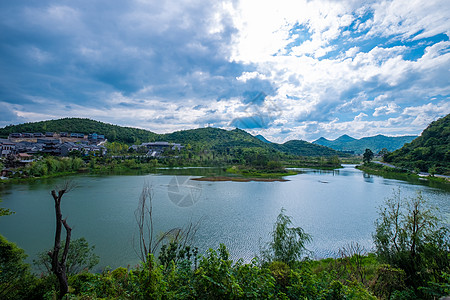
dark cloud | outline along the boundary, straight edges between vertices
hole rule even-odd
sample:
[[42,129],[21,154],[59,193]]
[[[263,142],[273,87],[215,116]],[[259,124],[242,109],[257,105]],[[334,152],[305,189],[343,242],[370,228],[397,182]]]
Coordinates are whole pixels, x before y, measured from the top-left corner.
[[254,115],[245,117],[236,118],[231,121],[230,124],[231,127],[236,127],[242,129],[263,129],[268,128],[271,123],[271,119],[269,116],[261,114],[256,114],[258,115]]
[[11,124],[15,124],[19,122],[24,122],[24,119],[20,117],[10,108],[9,108],[7,104],[0,102],[0,125],[1,127],[6,126]]
[[121,2],[99,1],[20,1],[11,5],[2,4],[3,10],[0,14],[0,64],[2,68],[0,97],[7,102],[31,105],[30,96],[61,100],[82,105],[106,105],[101,95],[118,92],[126,96],[153,97],[175,102],[190,98],[201,99],[214,99],[241,96],[247,89],[258,89],[270,94],[273,90],[269,82],[259,80],[243,83],[235,79],[248,67],[229,61],[231,40],[235,30],[230,17],[222,8],[221,3],[204,3],[200,1],[135,1]]

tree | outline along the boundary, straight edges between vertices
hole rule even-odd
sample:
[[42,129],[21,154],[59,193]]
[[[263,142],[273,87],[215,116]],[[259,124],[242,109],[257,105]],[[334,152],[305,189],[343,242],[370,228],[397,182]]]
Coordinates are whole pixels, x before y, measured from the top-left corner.
[[387,149],[388,148],[383,148],[383,149],[379,151],[378,155],[379,155],[384,158],[386,155],[390,153]]
[[24,263],[24,261],[27,256],[24,251],[15,244],[9,241],[0,234],[0,299],[21,299],[20,292],[26,289],[28,286],[27,282],[30,278],[29,265]]
[[417,294],[419,286],[427,286],[429,281],[439,282],[441,279],[441,272],[448,272],[450,269],[450,244],[448,227],[439,227],[440,221],[436,214],[435,209],[429,207],[420,193],[416,198],[402,198],[398,190],[392,198],[387,199],[384,206],[379,210],[379,217],[376,222],[376,231],[373,237],[378,257],[381,262],[389,264],[397,268],[404,270],[406,275],[405,282],[407,285],[413,287]]
[[[135,216],[138,229],[138,241],[139,247],[136,251],[142,262],[147,262],[150,258],[151,254],[155,255],[157,251],[164,241],[169,240],[170,242],[169,246],[165,245],[163,253],[164,261],[171,260],[170,258],[176,258],[182,256],[184,251],[190,252],[190,245],[199,227],[200,221],[195,224],[191,223],[187,226],[183,228],[174,228],[159,235],[159,238],[155,239],[155,236],[153,222],[153,197],[152,190],[148,183],[145,183],[140,196],[138,207],[135,212]],[[167,255],[167,251],[165,251],[170,249],[175,251],[175,256],[171,255]]]
[[8,154],[5,159],[4,162],[5,167],[8,168],[15,168],[19,166],[19,161],[17,157],[13,154]]
[[[91,269],[98,264],[99,260],[99,256],[94,253],[95,246],[90,246],[84,237],[71,241],[69,246],[69,250],[67,255],[66,268],[66,273],[69,275],[75,275],[83,270],[87,270]],[[44,267],[44,271],[51,272],[52,267],[50,257],[46,254],[49,252],[42,252],[38,254],[38,259],[32,262],[40,267]],[[60,254],[60,260],[62,254],[64,251],[64,245]]]
[[[58,280],[59,284],[60,293],[59,294],[60,300],[68,291],[68,283],[66,267],[66,262],[70,246],[71,234],[71,227],[67,224],[66,219],[62,219],[61,206],[61,201],[64,194],[70,191],[73,186],[70,182],[66,182],[58,191],[52,190],[51,193],[55,203],[56,225],[55,237],[53,250],[49,251],[48,254],[51,260],[51,270],[56,276]],[[61,234],[62,228],[64,226],[66,233],[65,246],[61,249]],[[62,254],[60,255],[61,250],[62,250]]]
[[373,151],[367,148],[366,150],[365,148],[365,151],[363,155],[363,162],[368,164],[369,163],[370,163],[374,156],[373,152],[371,152]]
[[297,261],[300,260],[307,251],[305,244],[311,241],[311,236],[305,232],[301,227],[290,227],[292,224],[291,217],[287,216],[284,209],[282,208],[273,229],[272,234],[271,232],[272,239],[261,252],[262,259],[267,262],[279,261],[291,266]]

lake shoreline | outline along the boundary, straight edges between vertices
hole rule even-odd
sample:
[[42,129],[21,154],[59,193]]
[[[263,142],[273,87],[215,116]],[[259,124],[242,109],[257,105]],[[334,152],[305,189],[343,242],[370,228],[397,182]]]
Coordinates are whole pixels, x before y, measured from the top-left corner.
[[212,177],[207,177],[193,178],[190,180],[203,181],[218,182],[222,181],[243,182],[248,182],[252,181],[259,182],[284,182],[289,181],[289,180],[282,178],[254,178],[248,177],[250,178],[242,177],[222,176],[210,176]]

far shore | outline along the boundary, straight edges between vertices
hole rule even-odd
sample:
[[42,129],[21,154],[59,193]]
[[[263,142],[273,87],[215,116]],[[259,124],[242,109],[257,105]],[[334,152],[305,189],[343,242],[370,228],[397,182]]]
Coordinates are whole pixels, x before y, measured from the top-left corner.
[[214,182],[219,181],[223,181],[244,182],[257,181],[260,182],[276,182],[276,181],[280,182],[284,182],[289,181],[289,180],[281,178],[245,178],[241,177],[221,176],[210,176],[212,177],[207,177],[193,178],[190,180],[205,181],[210,181]]

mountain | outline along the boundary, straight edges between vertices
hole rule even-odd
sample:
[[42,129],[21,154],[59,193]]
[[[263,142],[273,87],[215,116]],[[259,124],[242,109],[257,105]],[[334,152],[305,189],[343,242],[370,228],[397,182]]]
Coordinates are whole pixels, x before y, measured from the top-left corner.
[[333,156],[337,155],[340,156],[344,155],[343,153],[330,148],[324,146],[318,145],[301,140],[292,140],[282,144],[278,144],[272,143],[273,147],[278,150],[283,152],[295,155],[306,156]]
[[335,142],[344,143],[349,143],[355,141],[356,141],[356,139],[345,134],[339,137],[339,138],[335,140]]
[[273,143],[269,141],[263,136],[261,135],[257,135],[254,137],[262,141],[262,142],[269,143]]
[[269,149],[268,145],[241,129],[227,130],[218,128],[208,127],[206,128],[202,128],[178,131],[171,133],[158,135],[158,140],[162,141],[175,142],[180,143],[185,145],[189,144],[206,150],[209,149],[219,151],[230,151],[231,148],[236,149],[237,147],[242,148],[260,148],[268,150]]
[[415,139],[401,148],[385,156],[384,160],[387,162],[410,169],[418,169],[421,171],[426,172],[430,171],[439,174],[450,175],[450,113],[446,116],[433,122],[422,132],[420,136]]
[[367,148],[372,150],[375,153],[377,153],[385,147],[388,151],[393,151],[400,148],[406,143],[411,142],[417,136],[409,136],[391,137],[380,135],[358,139],[356,139],[347,135],[343,135],[335,140],[329,140],[322,137],[312,143],[315,144],[325,146],[336,150],[343,151],[352,151],[356,154],[362,154]]
[[242,152],[248,150],[260,152],[271,153],[277,155],[289,154],[307,156],[332,156],[342,154],[332,149],[304,141],[296,140],[290,141],[283,144],[271,143],[261,136],[259,138],[252,135],[241,129],[227,130],[211,127],[177,131],[172,133],[162,134],[157,134],[147,130],[120,126],[105,123],[93,120],[80,118],[63,118],[65,119],[52,120],[13,125],[0,128],[0,137],[8,137],[9,133],[39,132],[43,133],[47,132],[92,133],[104,134],[108,141],[113,142],[115,141],[130,144],[145,142],[164,141],[180,143],[184,145],[189,145],[203,151],[211,151],[222,154],[233,155],[234,152]]

